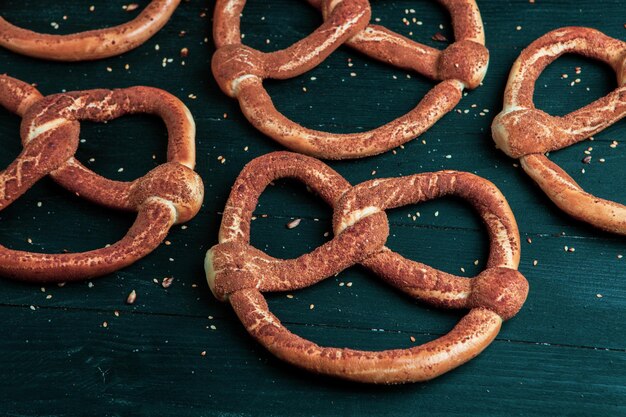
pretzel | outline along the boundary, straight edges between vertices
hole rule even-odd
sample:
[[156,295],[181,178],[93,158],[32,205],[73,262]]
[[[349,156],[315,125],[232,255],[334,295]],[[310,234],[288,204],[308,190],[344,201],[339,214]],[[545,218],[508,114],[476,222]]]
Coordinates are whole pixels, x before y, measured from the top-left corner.
[[[557,206],[573,217],[610,232],[626,234],[626,206],[596,197],[584,191],[568,174],[547,158],[544,153],[560,149],[584,140],[622,119],[626,114],[626,43],[608,36],[596,30],[582,27],[567,27],[550,32],[535,41],[527,47],[513,65],[505,92],[504,107],[492,124],[492,134],[497,146],[512,158],[519,158],[523,168]],[[533,98],[535,82],[543,70],[552,62],[565,53],[575,53],[607,63],[616,71],[619,86],[611,93],[584,107],[562,117],[552,116],[534,107]]]
[[[368,25],[371,12],[368,0],[308,0],[311,4],[321,9],[326,21],[309,36],[286,49],[270,53],[264,53],[241,44],[240,17],[245,5],[245,0],[218,0],[215,8],[213,32],[217,48],[212,61],[212,72],[221,89],[228,95],[237,99],[246,118],[260,131],[292,150],[321,158],[336,159],[359,158],[379,154],[413,139],[428,129],[460,101],[464,88],[475,88],[480,84],[487,70],[489,55],[484,45],[484,33],[480,15],[475,0],[439,0],[452,14],[456,41],[443,51],[422,45],[377,25]],[[327,133],[306,128],[288,119],[276,109],[263,85],[263,79],[287,79],[303,74],[319,64],[344,42],[371,57],[408,70],[412,70],[440,82],[408,113],[382,126],[368,132],[345,134]]]
[[[104,248],[81,253],[47,254],[18,251],[0,246],[0,275],[33,282],[78,280],[104,275],[125,267],[153,251],[164,239],[172,225],[189,221],[199,211],[203,197],[202,180],[193,170],[195,163],[195,125],[189,111],[182,102],[164,91],[147,87],[134,87],[116,90],[93,90],[58,94],[44,97],[32,86],[5,75],[0,75],[0,105],[22,117],[21,132],[23,151],[4,171],[0,171],[0,211],[6,208],[44,176],[49,175],[58,183],[75,194],[107,207],[137,212],[137,218],[128,233],[120,241]],[[74,156],[79,144],[80,119],[103,122],[131,113],[151,113],[163,118],[169,133],[167,163],[158,166],[142,177],[131,182],[114,181],[99,176],[82,165]]]
[[[428,380],[444,373],[474,358],[496,337],[502,322],[514,316],[525,302],[529,284],[517,270],[520,252],[519,234],[515,220],[505,199],[493,184],[472,174],[452,171],[444,171],[397,178],[371,180],[353,187],[342,177],[322,162],[306,156],[285,152],[276,152],[255,159],[245,167],[234,184],[223,214],[218,243],[208,251],[205,262],[208,285],[216,298],[228,300],[249,333],[274,355],[292,364],[314,372],[366,383],[399,383]],[[469,313],[445,336],[417,347],[377,352],[321,347],[292,333],[270,312],[262,291],[291,291],[309,286],[356,264],[362,264],[377,274],[384,280],[409,295],[439,307],[470,309]],[[485,222],[492,244],[486,270],[473,279],[455,276],[404,258],[384,246],[390,231],[385,210],[448,195],[455,195],[470,201]],[[250,222],[260,194],[271,181],[286,177],[295,178],[305,183],[333,208],[334,239],[296,259],[284,260],[271,257],[250,245]]]
[[131,50],[144,43],[161,29],[168,22],[181,0],[153,0],[136,18],[127,23],[117,26],[99,30],[95,30],[66,35],[59,35],[43,34],[17,27],[0,17],[0,45],[14,52],[32,57],[60,61],[71,61],[94,60],[116,56]]

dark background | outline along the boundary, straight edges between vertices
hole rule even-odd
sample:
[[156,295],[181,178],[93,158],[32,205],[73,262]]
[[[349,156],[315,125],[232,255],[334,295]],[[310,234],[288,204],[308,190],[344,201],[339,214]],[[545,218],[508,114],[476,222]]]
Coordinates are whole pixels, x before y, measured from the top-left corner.
[[[369,179],[445,169],[469,170],[493,181],[506,196],[516,216],[523,242],[520,268],[532,288],[523,310],[504,326],[496,341],[475,360],[433,381],[392,387],[359,385],[312,375],[276,360],[248,336],[229,306],[215,301],[206,285],[202,266],[205,251],[216,242],[221,213],[233,181],[248,160],[282,148],[253,129],[242,116],[237,103],[220,92],[210,73],[210,59],[214,48],[210,33],[213,2],[195,0],[182,3],[167,26],[143,46],[120,57],[85,63],[52,63],[0,51],[0,71],[37,85],[44,94],[83,89],[150,85],[168,90],[187,103],[197,121],[198,169],[206,185],[203,211],[184,228],[176,226],[167,237],[170,242],[131,267],[89,283],[39,286],[0,281],[0,414],[10,416],[150,416],[434,415],[607,416],[626,415],[626,258],[625,238],[601,232],[563,215],[511,159],[496,150],[490,136],[490,121],[499,112],[508,71],[523,47],[551,29],[569,25],[592,26],[615,38],[626,37],[624,6],[622,1],[479,1],[492,60],[483,86],[467,94],[458,107],[422,136],[393,152],[362,160],[330,163],[353,184]],[[289,329],[322,345],[372,349],[405,348],[431,340],[448,331],[464,313],[435,310],[414,301],[387,286],[357,266],[312,287],[294,293],[267,295],[272,309]],[[305,126],[335,132],[365,131],[409,111],[434,82],[381,64],[343,47],[312,71],[292,80],[265,83],[279,110]],[[110,211],[76,198],[46,178],[0,215],[1,243],[12,248],[44,252],[79,251],[97,248],[120,239],[134,220],[132,214]],[[488,247],[486,233],[476,214],[461,201],[445,199],[390,211],[390,247],[408,257],[459,275],[473,276],[483,269]],[[299,184],[280,180],[263,195],[253,223],[252,243],[276,257],[292,258],[321,244],[330,226],[331,210]],[[166,135],[162,122],[150,116],[130,116],[105,124],[83,123],[78,158],[100,174],[122,181],[137,178],[164,160]],[[58,34],[119,24],[136,15],[121,8],[129,2],[114,0],[71,1],[3,0],[0,12],[6,19],[27,28]],[[588,141],[550,155],[587,190],[601,197],[626,202],[624,124],[619,123]],[[616,86],[615,75],[602,63],[566,56],[549,67],[539,79],[535,96],[537,106],[553,114],[564,114],[608,93]],[[307,35],[322,22],[318,12],[299,0],[252,1],[244,11],[242,27],[246,44],[267,51],[284,48]],[[385,26],[439,49],[447,44],[430,39],[439,30],[452,40],[449,15],[433,1],[373,1],[373,13]],[[6,166],[20,153],[19,118],[0,110],[0,166]],[[166,290],[154,282],[173,275],[173,285]],[[138,300],[132,307],[123,302],[134,288]],[[294,218],[303,218],[298,228],[289,230],[284,226]],[[185,46],[191,51],[183,66],[178,52]],[[593,158],[589,166],[580,162],[590,146]],[[404,26],[403,17],[424,22]]]

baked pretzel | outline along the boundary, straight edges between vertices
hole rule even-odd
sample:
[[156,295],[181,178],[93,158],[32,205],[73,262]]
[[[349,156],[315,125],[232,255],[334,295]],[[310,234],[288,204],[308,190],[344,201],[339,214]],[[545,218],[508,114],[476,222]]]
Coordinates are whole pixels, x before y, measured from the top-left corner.
[[[514,64],[510,74],[505,93],[503,111],[493,120],[492,134],[498,148],[513,158],[519,158],[523,168],[557,206],[570,215],[607,231],[626,234],[626,206],[596,197],[586,192],[564,171],[546,157],[544,153],[560,149],[584,140],[622,119],[626,114],[626,43],[608,36],[596,30],[582,27],[567,27],[550,32],[535,41],[524,50]],[[561,117],[553,116],[535,108],[533,101],[535,82],[543,70],[552,62],[565,53],[575,53],[604,62],[611,66],[617,74],[618,86],[613,92],[580,109]]]
[[[228,95],[238,99],[244,115],[256,128],[288,148],[305,154],[328,159],[342,159],[366,157],[387,151],[417,137],[453,108],[461,99],[464,88],[475,88],[480,84],[487,70],[489,55],[484,45],[484,33],[480,15],[475,0],[438,0],[451,12],[456,41],[443,51],[422,45],[377,25],[368,25],[371,13],[369,0],[308,0],[323,11],[325,22],[307,37],[286,49],[270,53],[264,53],[241,44],[240,17],[245,5],[246,0],[218,0],[215,8],[213,33],[217,48],[212,61],[212,71],[221,89]],[[288,119],[275,108],[263,85],[264,78],[287,79],[303,74],[319,64],[344,42],[371,57],[405,69],[412,70],[441,82],[432,89],[412,111],[376,129],[364,133],[341,134],[322,132],[306,128]]]
[[[398,383],[428,380],[459,366],[479,354],[497,335],[502,322],[514,316],[525,302],[529,284],[517,270],[520,252],[519,232],[513,215],[504,197],[492,183],[469,173],[446,171],[396,178],[371,180],[353,187],[341,176],[322,162],[306,156],[285,152],[276,152],[255,159],[245,167],[234,184],[223,214],[218,243],[208,251],[205,262],[208,285],[219,300],[228,300],[249,333],[277,357],[310,371],[356,381],[372,383]],[[377,352],[321,347],[292,333],[270,312],[262,291],[289,291],[309,286],[356,264],[362,264],[405,293],[438,307],[471,309],[448,335],[417,347]],[[385,210],[447,195],[455,195],[470,201],[486,224],[492,244],[486,270],[473,279],[455,276],[404,258],[384,246],[390,231]],[[311,252],[291,260],[276,259],[250,245],[250,222],[260,194],[271,181],[288,176],[302,181],[333,207],[334,238]]]
[[[137,218],[126,236],[118,242],[104,248],[82,253],[47,254],[18,251],[0,246],[0,275],[33,282],[78,280],[107,274],[127,266],[151,252],[162,242],[172,225],[189,221],[199,211],[203,197],[202,179],[193,171],[195,163],[195,127],[193,119],[185,105],[173,96],[161,90],[147,87],[137,87],[115,90],[93,90],[58,94],[44,97],[32,86],[5,75],[0,75],[0,105],[22,117],[21,133],[23,149],[19,156],[4,171],[0,171],[0,211],[10,205],[40,179],[47,175],[74,194],[111,208],[137,212]],[[167,163],[158,166],[142,177],[132,182],[113,181],[99,176],[82,165],[74,156],[79,144],[80,119],[103,122],[131,113],[151,113],[163,118],[169,133]]]
[[181,0],[153,0],[136,18],[127,23],[117,26],[99,30],[95,30],[66,35],[43,34],[17,27],[0,17],[0,45],[14,52],[32,57],[60,61],[72,61],[95,60],[119,55],[135,48],[147,41],[165,25],[179,4]]

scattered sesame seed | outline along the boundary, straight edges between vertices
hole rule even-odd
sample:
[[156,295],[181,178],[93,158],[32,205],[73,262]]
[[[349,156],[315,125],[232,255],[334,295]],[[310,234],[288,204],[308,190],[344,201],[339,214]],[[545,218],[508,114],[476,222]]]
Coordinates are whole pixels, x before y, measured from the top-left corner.
[[128,295],[126,301],[127,304],[131,305],[135,303],[137,296],[137,294],[135,290],[132,290]]
[[291,221],[292,222],[287,223],[286,227],[289,229],[292,229],[296,227],[300,224],[301,220],[302,219],[298,218]]

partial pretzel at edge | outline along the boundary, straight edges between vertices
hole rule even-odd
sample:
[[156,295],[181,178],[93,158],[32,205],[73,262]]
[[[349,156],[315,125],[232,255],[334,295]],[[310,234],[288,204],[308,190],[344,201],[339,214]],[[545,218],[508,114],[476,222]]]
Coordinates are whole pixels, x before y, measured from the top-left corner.
[[[626,117],[626,42],[612,38],[594,29],[581,27],[567,27],[552,31],[539,38],[522,51],[512,67],[505,92],[503,110],[494,120],[492,126],[492,135],[497,147],[511,157],[519,159],[523,168],[557,206],[573,217],[607,231],[626,235],[626,206],[594,196],[586,192],[566,173],[543,154],[561,149],[584,140]],[[560,56],[567,53],[575,53],[607,63],[616,73],[618,86],[614,91],[582,108],[563,116],[552,116],[536,108],[533,102],[535,82],[545,68]]]
[[[172,225],[190,220],[199,211],[203,197],[202,180],[192,169],[195,158],[195,130],[192,119],[183,103],[160,90],[143,87],[114,90],[96,90],[43,97],[32,86],[5,75],[0,75],[0,104],[24,117],[21,131],[24,149],[10,166],[0,172],[0,210],[6,208],[45,175],[59,174],[58,182],[80,196],[84,196],[105,206],[138,212],[135,223],[121,240],[107,247],[82,253],[46,254],[11,250],[0,245],[0,275],[26,281],[38,282],[79,280],[104,275],[127,266],[151,252],[161,243]],[[109,120],[130,112],[151,112],[162,116],[170,130],[173,126],[180,131],[178,135],[171,129],[167,163],[158,166],[139,179],[128,183],[108,180],[86,169],[73,158],[79,143],[79,118],[100,121]],[[73,171],[63,178],[64,169]]]
[[140,14],[131,21],[118,26],[66,35],[42,34],[18,27],[0,17],[0,45],[14,52],[37,58],[59,61],[72,61],[95,60],[119,55],[135,48],[144,43],[161,29],[168,21],[182,0],[153,0]]

